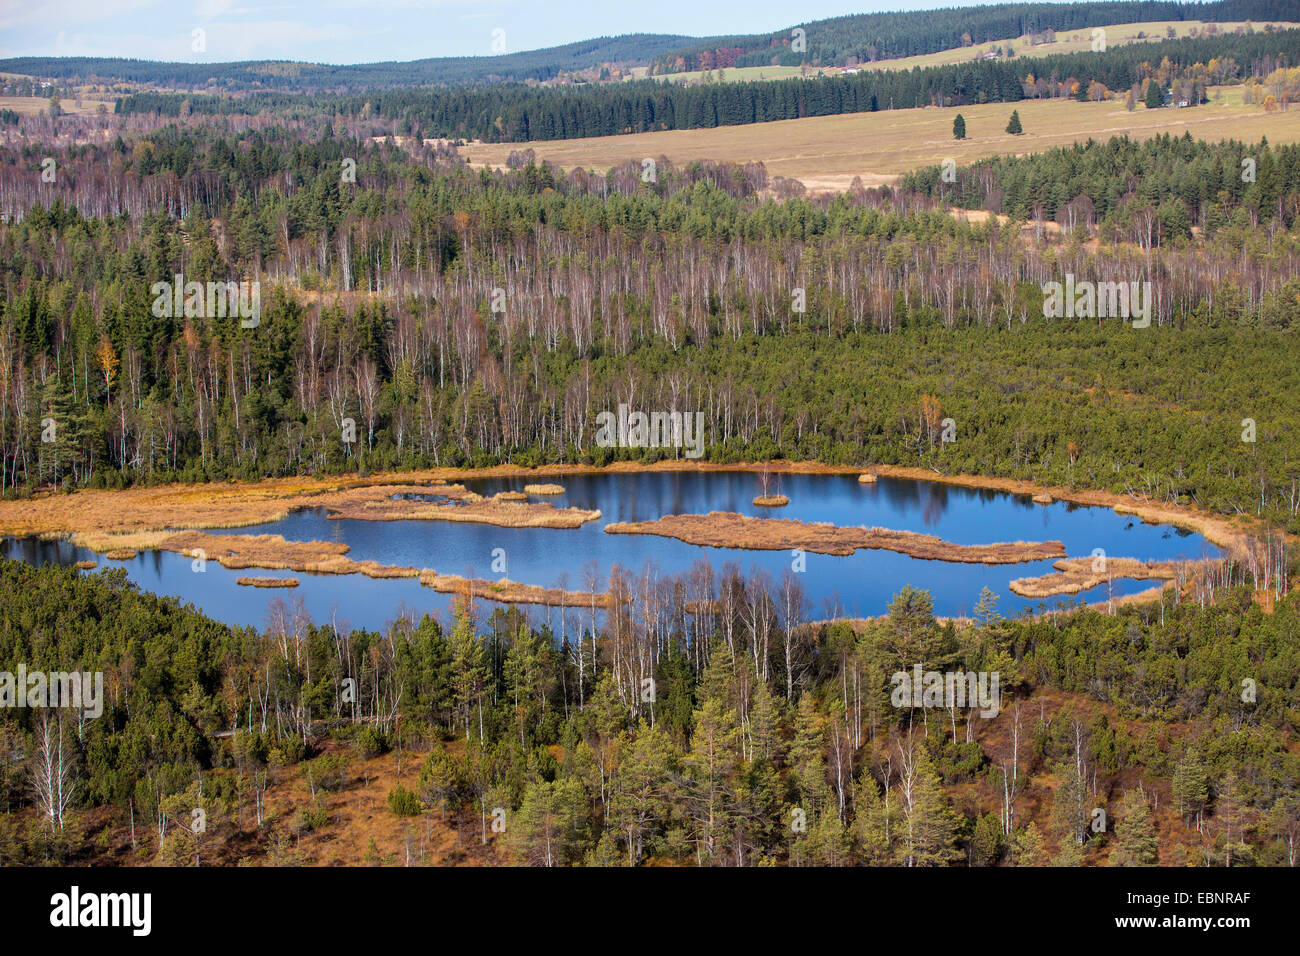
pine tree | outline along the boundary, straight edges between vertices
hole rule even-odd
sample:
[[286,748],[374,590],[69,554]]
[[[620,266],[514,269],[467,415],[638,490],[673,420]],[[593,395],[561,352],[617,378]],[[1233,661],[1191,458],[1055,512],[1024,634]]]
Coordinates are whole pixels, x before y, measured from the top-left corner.
[[1002,842],[1001,821],[996,813],[989,812],[981,816],[976,823],[970,842],[970,865],[975,866],[991,866],[997,863],[1002,851]]
[[429,754],[421,770],[419,781],[419,794],[428,804],[436,803],[440,809],[441,817],[445,822],[447,809],[454,801],[460,781],[460,777],[457,766],[442,746],[436,746]]
[[854,823],[864,862],[867,866],[885,866],[894,862],[894,851],[897,834],[896,823],[897,805],[889,800],[889,794],[882,795],[869,767],[863,767],[855,797],[855,810]]
[[1116,845],[1110,856],[1109,863],[1113,866],[1155,866],[1158,858],[1158,844],[1151,813],[1144,792],[1140,788],[1126,791],[1121,802],[1119,817],[1116,823]]
[[966,124],[963,116],[960,113],[955,116],[953,127],[953,134],[955,139],[962,140],[966,138]]
[[458,604],[455,613],[455,622],[451,636],[452,654],[452,684],[456,711],[464,728],[466,740],[470,739],[471,717],[477,705],[480,736],[483,740],[482,705],[482,695],[487,679],[487,669],[483,646],[476,635],[473,621],[464,605]]
[[519,809],[507,817],[507,842],[521,860],[533,865],[550,867],[569,864],[582,857],[589,801],[580,783],[571,777],[551,782],[537,782],[526,789]]
[[825,757],[826,743],[824,728],[811,694],[805,693],[800,699],[795,722],[795,738],[789,753],[792,775],[796,782],[802,809],[811,818],[821,813],[831,800],[831,793],[827,778],[827,769]]
[[1207,773],[1198,753],[1195,749],[1189,749],[1176,767],[1172,781],[1172,794],[1184,819],[1190,824],[1195,818],[1198,822],[1207,802],[1209,790]]
[[1023,131],[1020,118],[1017,111],[1013,110],[1006,128],[1006,132],[1013,135],[1020,135]]
[[612,782],[609,822],[620,830],[626,842],[628,865],[636,865],[642,855],[646,836],[667,820],[671,807],[671,791],[668,786],[674,761],[672,744],[660,725],[649,727],[643,720],[638,726],[635,736],[625,733],[620,740],[620,761]]
[[902,862],[908,866],[931,866],[948,864],[959,854],[954,846],[956,835],[956,818],[943,791],[937,772],[923,748],[918,748],[905,757],[902,790],[902,821],[899,852]]
[[1014,859],[1016,866],[1029,867],[1045,866],[1049,861],[1043,837],[1033,821],[1025,828],[1017,831],[1013,837]]

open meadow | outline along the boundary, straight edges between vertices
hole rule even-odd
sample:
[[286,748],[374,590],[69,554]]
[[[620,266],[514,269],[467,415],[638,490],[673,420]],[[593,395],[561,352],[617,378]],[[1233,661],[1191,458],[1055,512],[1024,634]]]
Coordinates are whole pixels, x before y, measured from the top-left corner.
[[[1149,110],[1139,104],[1130,113],[1119,99],[1090,103],[1058,99],[837,115],[711,129],[666,131],[524,144],[475,144],[460,149],[473,166],[503,167],[510,152],[530,147],[538,157],[565,168],[580,167],[602,170],[629,160],[664,157],[675,163],[703,160],[765,163],[770,174],[801,180],[811,191],[843,191],[858,176],[867,187],[891,183],[907,171],[953,158],[960,166],[992,155],[1032,153],[1085,140],[1125,135],[1141,140],[1166,132],[1181,135],[1189,130],[1197,139],[1258,141],[1264,135],[1275,145],[1300,141],[1300,110],[1266,112],[1259,105],[1242,105],[1240,88],[1214,87],[1210,94],[1212,102],[1196,108]],[[1024,131],[1020,136],[1004,132],[1012,109],[1019,111]],[[957,142],[951,132],[958,112],[966,119],[967,139]]]

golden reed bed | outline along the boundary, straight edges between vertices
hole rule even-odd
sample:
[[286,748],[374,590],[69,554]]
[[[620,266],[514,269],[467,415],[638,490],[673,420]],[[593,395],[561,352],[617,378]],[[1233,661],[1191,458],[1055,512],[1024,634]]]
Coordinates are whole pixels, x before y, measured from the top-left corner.
[[1159,561],[1145,562],[1130,558],[1107,557],[1103,565],[1091,557],[1062,559],[1053,563],[1056,572],[1040,576],[1012,580],[1008,586],[1013,593],[1026,598],[1041,598],[1080,593],[1114,579],[1153,580],[1173,581],[1181,561]]
[[835,526],[829,523],[810,523],[792,519],[756,518],[728,512],[711,512],[705,515],[671,515],[649,522],[613,523],[604,528],[608,534],[647,534],[673,538],[698,546],[760,550],[781,550],[799,548],[809,552],[846,557],[861,549],[890,550],[916,558],[958,563],[1009,564],[1064,557],[1065,550],[1062,542],[1013,542],[984,545],[958,545],[933,536],[891,529]]
[[[278,535],[233,535],[188,531],[176,533],[159,532],[130,537],[143,548],[175,552],[198,560],[212,561],[230,570],[259,569],[322,574],[360,574],[375,579],[418,578],[422,585],[437,591],[508,603],[524,603],[577,607],[607,607],[608,595],[603,592],[576,592],[519,583],[505,579],[494,581],[441,574],[431,569],[385,565],[372,561],[356,561],[346,557],[349,547],[343,543],[314,541],[308,542],[289,541]],[[297,587],[298,578],[248,577],[237,578],[237,584],[258,587]],[[97,545],[113,544],[111,535],[91,538]]]
[[553,483],[538,483],[536,484],[526,484],[524,490],[527,495],[542,496],[563,495],[565,492],[565,486]]
[[432,472],[382,477],[371,480],[298,478],[272,479],[251,483],[226,482],[203,485],[171,485],[114,490],[82,490],[69,495],[42,495],[26,500],[0,501],[0,534],[19,536],[44,535],[126,535],[166,530],[234,528],[275,522],[302,508],[323,508],[329,516],[362,520],[444,520],[483,523],[506,527],[574,528],[600,517],[599,511],[557,507],[547,502],[529,503],[484,498]]

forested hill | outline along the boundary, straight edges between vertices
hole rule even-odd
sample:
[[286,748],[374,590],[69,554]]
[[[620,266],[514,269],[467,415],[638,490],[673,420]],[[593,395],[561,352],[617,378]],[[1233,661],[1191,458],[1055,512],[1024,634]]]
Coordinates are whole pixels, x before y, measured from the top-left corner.
[[1029,96],[1087,96],[1093,82],[1111,90],[1125,90],[1157,76],[1164,85],[1173,71],[1183,73],[1199,64],[1200,86],[1265,77],[1278,65],[1300,62],[1300,29],[1275,32],[1177,39],[1149,45],[1129,45],[1105,51],[960,64],[907,71],[873,71],[851,76],[682,86],[651,80],[624,83],[538,89],[517,83],[486,88],[399,90],[344,96],[294,96],[269,92],[235,99],[220,96],[145,93],[120,99],[117,112],[178,116],[183,113],[214,114],[274,112],[277,117],[319,112],[398,119],[401,133],[503,142],[567,139],[661,130],[694,129],[938,104],[957,105],[987,102],[1015,102]]
[[274,61],[195,63],[84,57],[22,57],[0,60],[0,71],[67,81],[122,82],[144,86],[189,90],[310,92],[328,90],[341,91],[509,81],[547,81],[565,73],[595,69],[610,63],[625,66],[652,64],[656,73],[719,67],[810,63],[830,65],[916,55],[1049,30],[1068,30],[1115,24],[1191,19],[1220,22],[1239,20],[1284,20],[1296,16],[1296,5],[1288,0],[1221,0],[1211,3],[1146,1],[1081,4],[1019,3],[983,7],[861,14],[803,23],[806,49],[792,47],[792,27],[769,34],[716,37],[646,34],[590,39],[551,48],[489,56],[486,41],[483,55],[350,65],[335,65]]
[[[554,79],[560,73],[594,68],[606,63],[641,64],[684,45],[710,41],[688,36],[638,34],[585,40],[547,49],[493,55],[453,57],[347,65],[268,61],[210,63],[160,62],[120,58],[68,57],[21,57],[0,61],[0,71],[61,80],[118,82],[178,89],[215,87],[225,91],[272,90],[290,91],[351,90],[425,85]],[[484,54],[489,53],[489,42],[485,33]]]
[[795,65],[808,61],[822,65],[844,65],[851,57],[863,62],[926,54],[1051,30],[1075,30],[1115,24],[1191,20],[1214,21],[1287,19],[1296,16],[1296,5],[1286,0],[1224,0],[1215,3],[1123,2],[1080,4],[1046,3],[1018,3],[915,11],[860,14],[803,23],[807,50],[792,49],[792,29],[764,35],[709,40],[657,57],[654,72],[664,73],[736,66]]

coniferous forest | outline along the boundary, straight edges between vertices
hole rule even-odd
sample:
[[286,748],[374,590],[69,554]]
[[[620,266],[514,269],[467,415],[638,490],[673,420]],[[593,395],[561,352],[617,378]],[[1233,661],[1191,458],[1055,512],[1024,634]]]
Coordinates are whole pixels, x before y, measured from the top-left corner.
[[[204,493],[273,489],[278,508],[313,481],[347,491],[381,485],[394,509],[436,488],[402,484],[433,468],[475,478],[552,465],[635,472],[685,458],[681,447],[609,447],[595,416],[621,406],[700,411],[703,465],[755,469],[767,503],[772,468],[838,469],[868,486],[887,467],[1046,505],[1108,507],[1141,523],[1220,531],[1217,555],[1183,563],[1142,594],[1096,600],[1097,579],[1053,593],[1080,597],[1010,610],[986,587],[969,613],[949,615],[942,590],[903,586],[871,617],[815,606],[796,567],[778,576],[707,548],[687,571],[615,565],[597,571],[555,531],[554,566],[587,576],[590,601],[510,604],[455,589],[444,614],[395,607],[383,627],[315,617],[295,592],[239,592],[267,610],[257,627],[140,587],[121,566],[0,559],[0,866],[446,866],[1294,867],[1300,859],[1300,367],[1300,149],[1290,131],[1300,31],[1260,31],[896,72],[683,87],[650,79],[539,86],[564,71],[635,59],[659,71],[788,61],[778,35],[622,37],[533,52],[490,75],[472,58],[332,67],[316,79],[251,86],[255,65],[13,59],[0,66],[71,85],[109,76],[138,85],[109,111],[0,111],[0,544],[72,542],[125,563],[179,530],[223,532],[262,518],[211,520]],[[529,141],[748,124],[805,116],[1090,96],[1190,93],[1189,112],[1226,89],[1277,121],[1278,135],[1246,141],[1161,132],[915,169],[882,185],[811,189],[758,163],[631,157],[604,170],[540,162]],[[1285,3],[1016,4],[822,21],[822,61],[912,55],[1029,31],[1160,20],[1286,17]],[[143,494],[174,497],[167,526],[118,527],[118,556],[64,520]],[[1051,313],[1049,286],[1068,282],[1148,290],[1149,314]],[[13,674],[100,676],[97,708],[30,706],[13,698]],[[996,676],[999,705],[901,695],[894,685],[911,672]],[[468,138],[519,144],[501,169],[470,165],[457,148]],[[231,547],[210,576],[247,568],[334,573],[330,566],[248,561]],[[972,527],[957,545],[1010,540],[1001,527]]]
[[820,78],[718,83],[688,86],[645,80],[561,87],[535,87],[520,83],[442,88],[385,90],[349,95],[323,94],[253,93],[233,98],[219,95],[149,92],[120,97],[115,106],[119,113],[177,117],[194,114],[300,116],[339,113],[360,118],[381,117],[397,121],[402,135],[502,142],[569,139],[664,130],[706,129],[799,118],[945,105],[1019,101],[1026,98],[1085,98],[1093,83],[1114,91],[1144,85],[1162,70],[1179,72],[1213,62],[1213,70],[1201,82],[1238,83],[1300,60],[1300,31],[1294,30],[1178,39],[1116,47],[1100,57],[1090,53],[1059,54]]

